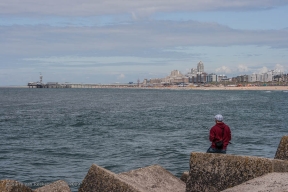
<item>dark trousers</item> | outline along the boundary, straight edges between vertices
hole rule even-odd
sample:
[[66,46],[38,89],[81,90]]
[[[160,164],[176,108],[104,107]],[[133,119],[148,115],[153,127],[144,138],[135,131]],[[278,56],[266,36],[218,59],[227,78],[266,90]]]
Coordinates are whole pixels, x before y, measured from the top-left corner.
[[221,153],[226,154],[226,150],[222,149],[218,149],[210,147],[209,147],[207,151],[207,153]]

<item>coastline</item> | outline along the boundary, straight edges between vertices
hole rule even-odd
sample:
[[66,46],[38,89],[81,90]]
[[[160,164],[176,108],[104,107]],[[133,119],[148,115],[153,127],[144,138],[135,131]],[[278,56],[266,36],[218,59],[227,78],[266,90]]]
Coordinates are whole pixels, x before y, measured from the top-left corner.
[[[176,86],[162,87],[158,86],[152,87],[136,87],[118,86],[112,87],[103,85],[102,86],[94,87],[91,88],[102,88],[121,89],[154,89],[173,90],[220,90],[237,90],[237,91],[241,90],[248,91],[246,90],[257,91],[288,91],[288,86],[253,86],[235,87],[223,86],[215,87],[217,86],[205,87],[197,87],[193,86],[181,87]],[[0,88],[30,88],[27,86],[0,86]],[[71,88],[74,89],[82,89],[80,88]],[[37,88],[32,88],[35,89]]]
[[253,86],[249,87],[196,87],[192,89],[207,90],[251,90],[258,91],[256,90],[271,91],[288,91],[288,86]]
[[[235,90],[237,91],[242,90],[247,91],[245,90],[258,91],[288,91],[288,86],[260,86],[242,87],[223,87],[225,86],[219,87],[198,87],[190,86],[192,87],[186,86],[188,87],[182,87],[172,86],[170,87],[134,87],[137,89],[158,89],[183,90],[217,90],[221,91],[230,90]],[[130,88],[134,89],[131,87],[122,87],[124,88]],[[121,87],[117,87],[120,88],[122,88]]]

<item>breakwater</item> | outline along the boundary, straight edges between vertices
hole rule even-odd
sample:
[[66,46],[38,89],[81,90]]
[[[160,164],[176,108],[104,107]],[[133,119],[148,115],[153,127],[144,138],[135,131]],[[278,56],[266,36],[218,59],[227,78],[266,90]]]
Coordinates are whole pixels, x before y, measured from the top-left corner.
[[[287,149],[288,143],[288,136],[283,136],[280,142],[274,159],[263,158],[259,157],[243,156],[192,152],[190,159],[190,168],[189,172],[184,172],[181,180],[173,175],[168,171],[158,165],[154,165],[123,173],[116,174],[95,164],[91,166],[86,176],[83,180],[79,188],[78,192],[116,192],[120,191],[131,192],[193,192],[197,191],[202,192],[218,192],[233,187],[250,180],[273,172],[282,173],[288,173],[288,153]],[[11,180],[0,180],[0,192],[7,192],[19,191],[23,192],[33,192],[33,190],[21,183]],[[53,192],[57,191],[66,192],[70,192],[69,185],[63,181],[57,181],[34,190],[34,192]],[[285,182],[286,174],[283,181],[277,181],[278,183]],[[277,184],[275,188],[280,187]]]
[[97,84],[79,83],[60,83],[56,82],[42,83],[36,83],[32,82],[27,84],[28,88],[66,88],[123,88],[148,87],[146,86],[141,86],[138,84],[128,84],[130,83],[124,84],[118,84],[120,83],[112,84]]

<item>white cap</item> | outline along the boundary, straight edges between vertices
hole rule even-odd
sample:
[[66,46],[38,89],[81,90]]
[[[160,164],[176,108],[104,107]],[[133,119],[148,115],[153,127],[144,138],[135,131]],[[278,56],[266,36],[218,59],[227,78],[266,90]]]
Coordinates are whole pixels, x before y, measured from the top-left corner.
[[217,114],[215,117],[215,121],[216,119],[217,121],[222,122],[223,120],[223,116],[221,114]]

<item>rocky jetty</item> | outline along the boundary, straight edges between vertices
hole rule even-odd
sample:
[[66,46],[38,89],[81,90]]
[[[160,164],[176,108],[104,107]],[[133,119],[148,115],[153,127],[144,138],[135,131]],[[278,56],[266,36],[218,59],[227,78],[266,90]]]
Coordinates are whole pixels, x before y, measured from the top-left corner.
[[93,164],[89,170],[87,174],[80,187],[78,192],[111,192],[115,191],[136,192],[185,192],[186,184],[178,178],[177,178],[165,169],[158,165],[154,165],[134,170],[127,172],[116,174],[94,164]]
[[[91,166],[86,176],[80,186],[78,192],[169,192],[215,192],[222,191],[228,192],[245,191],[249,192],[272,191],[288,191],[288,136],[283,136],[280,142],[274,159],[263,158],[259,157],[222,154],[200,153],[192,152],[190,156],[190,168],[189,172],[184,172],[180,179],[176,177],[159,165],[154,165],[118,174],[112,172],[95,164]],[[5,179],[0,181],[0,192],[71,192],[68,184],[64,181],[60,180],[50,184],[46,185],[34,190],[17,181]]]

